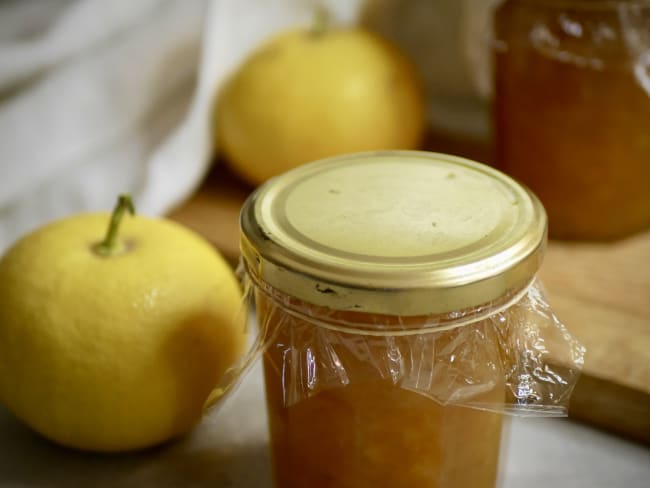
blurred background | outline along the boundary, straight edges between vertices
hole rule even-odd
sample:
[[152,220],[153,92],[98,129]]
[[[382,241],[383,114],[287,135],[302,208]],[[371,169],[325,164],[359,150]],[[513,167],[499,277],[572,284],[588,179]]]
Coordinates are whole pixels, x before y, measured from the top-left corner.
[[[132,193],[139,213],[169,216],[203,234],[234,263],[238,255],[238,211],[246,196],[279,165],[280,131],[248,132],[251,114],[265,116],[278,109],[286,120],[332,102],[324,93],[347,94],[349,87],[332,75],[346,63],[327,64],[306,92],[314,95],[287,103],[267,89],[275,84],[291,87],[302,67],[280,70],[282,77],[261,78],[249,63],[273,35],[295,26],[313,30],[316,11],[326,11],[326,29],[366,29],[393,46],[360,71],[396,69],[398,74],[410,73],[403,85],[389,84],[376,99],[362,97],[375,89],[371,82],[353,102],[393,107],[403,91],[418,103],[410,112],[394,112],[390,131],[403,131],[412,126],[414,135],[384,147],[389,135],[358,149],[425,149],[461,155],[496,166],[531,187],[549,212],[551,242],[542,274],[557,312],[588,349],[587,364],[570,409],[572,417],[642,443],[650,442],[650,122],[650,3],[646,0],[333,0],[320,2],[301,0],[112,0],[4,0],[0,2],[0,252],[25,233],[53,219],[78,212],[111,209],[119,192]],[[323,115],[333,129],[315,128],[329,144],[319,145],[318,156],[340,153],[334,127],[380,133],[375,127],[352,127],[353,115],[341,109],[340,116]],[[301,130],[282,135],[306,150],[295,164],[308,163],[311,145],[301,143]],[[346,48],[338,48],[341,61],[346,58]],[[263,95],[262,103],[245,103]]]
[[[392,43],[416,70],[414,84],[424,88],[419,102],[425,118],[424,133],[415,138],[391,137],[399,128],[381,134],[386,139],[339,145],[332,135],[330,146],[303,152],[291,165],[342,152],[366,149],[415,148],[454,153],[493,164],[525,183],[541,198],[549,214],[551,237],[573,240],[613,240],[636,234],[650,226],[650,139],[650,16],[646,0],[602,1],[454,0],[289,0],[265,1],[151,0],[127,1],[3,0],[0,7],[0,250],[28,231],[52,219],[75,212],[110,208],[118,191],[131,192],[141,213],[164,215],[190,198],[213,167],[233,167],[241,177],[243,166],[251,166],[260,178],[237,178],[252,187],[260,183],[278,163],[223,150],[233,138],[225,131],[222,145],[215,113],[221,95],[228,80],[275,34],[297,25],[308,29],[318,8],[327,12],[330,31],[345,27],[365,28]],[[321,87],[333,72],[340,80],[328,82],[332,91],[344,95],[359,72],[373,77],[371,63],[346,78],[345,63],[316,72]],[[257,148],[268,153],[281,146],[277,133],[235,126],[250,147],[265,136],[276,144]],[[381,101],[357,96],[355,106],[398,103],[401,88],[387,87]],[[287,66],[286,81],[275,82],[294,91],[305,84],[294,80],[295,67]],[[282,96],[269,96],[253,116],[264,116],[276,97],[282,105]],[[418,114],[394,111],[387,121],[416,119]],[[326,91],[313,88],[313,98],[328,104]],[[302,103],[285,113],[319,111]],[[343,129],[346,113],[340,113],[338,128],[354,134],[351,123]],[[379,127],[358,122],[354,129],[370,132]],[[292,141],[306,141],[307,134],[292,132]],[[237,106],[226,120],[244,116]]]
[[[202,181],[220,148],[211,127],[211,112],[223,82],[251,51],[272,34],[293,25],[310,26],[317,2],[296,0],[264,1],[145,0],[131,1],[6,0],[0,3],[0,160],[2,175],[0,186],[0,250],[27,231],[47,221],[76,211],[110,209],[118,191],[130,191],[141,213],[163,214],[187,199]],[[333,27],[361,23],[399,44],[414,63],[425,84],[427,119],[431,127],[482,142],[487,141],[490,51],[488,18],[493,2],[486,0],[442,1],[352,1],[325,2]]]

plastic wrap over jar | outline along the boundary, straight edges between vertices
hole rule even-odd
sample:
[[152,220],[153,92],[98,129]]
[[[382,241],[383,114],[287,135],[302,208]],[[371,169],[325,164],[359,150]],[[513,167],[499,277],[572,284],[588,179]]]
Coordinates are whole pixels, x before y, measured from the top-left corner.
[[569,333],[553,312],[538,280],[495,301],[475,308],[440,315],[405,317],[332,310],[299,301],[246,274],[248,294],[255,301],[260,334],[264,341],[267,382],[278,383],[283,405],[289,407],[329,390],[382,383],[422,395],[443,406],[453,405],[516,415],[563,416],[567,413],[569,396],[577,380],[584,356],[584,348]]

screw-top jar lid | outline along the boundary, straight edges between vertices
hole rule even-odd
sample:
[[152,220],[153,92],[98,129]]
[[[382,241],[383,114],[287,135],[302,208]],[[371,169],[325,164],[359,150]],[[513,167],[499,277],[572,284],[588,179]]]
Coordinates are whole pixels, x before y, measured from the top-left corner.
[[271,179],[250,196],[241,212],[241,251],[248,269],[254,277],[284,293],[309,303],[334,309],[407,316],[449,312],[485,304],[527,284],[539,268],[546,241],[546,215],[538,199],[514,180],[490,167],[458,157],[434,153],[411,151],[388,151],[347,155],[313,162]]

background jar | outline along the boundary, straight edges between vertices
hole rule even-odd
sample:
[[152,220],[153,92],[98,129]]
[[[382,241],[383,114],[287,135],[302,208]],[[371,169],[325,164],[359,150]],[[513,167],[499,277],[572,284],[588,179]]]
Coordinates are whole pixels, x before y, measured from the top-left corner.
[[625,236],[650,227],[650,2],[646,0],[508,0],[495,11],[495,118],[497,167],[527,184],[542,201],[549,215],[549,230],[551,237],[566,239],[611,239]]
[[546,243],[546,217],[538,199],[510,178],[484,165],[441,154],[402,151],[350,155],[305,165],[263,184],[245,203],[241,216],[243,266],[265,343],[264,364],[275,480],[278,487],[334,487],[393,486],[454,488],[494,486],[497,478],[502,412],[513,410],[562,414],[576,375],[576,356],[559,366],[547,364],[549,346],[555,344],[573,353],[579,351],[551,312],[533,281]]

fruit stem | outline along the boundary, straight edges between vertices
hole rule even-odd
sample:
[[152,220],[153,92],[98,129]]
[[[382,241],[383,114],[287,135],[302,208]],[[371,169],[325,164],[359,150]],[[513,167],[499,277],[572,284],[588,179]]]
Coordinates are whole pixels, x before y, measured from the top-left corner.
[[329,25],[330,21],[330,16],[328,10],[322,5],[318,5],[315,9],[311,27],[310,32],[313,36],[319,36],[325,33]]
[[94,250],[99,254],[103,256],[110,256],[122,251],[124,246],[118,242],[117,237],[119,228],[124,212],[128,211],[131,215],[135,215],[135,208],[131,196],[127,194],[121,194],[113,211],[107,232],[103,241],[94,246]]

